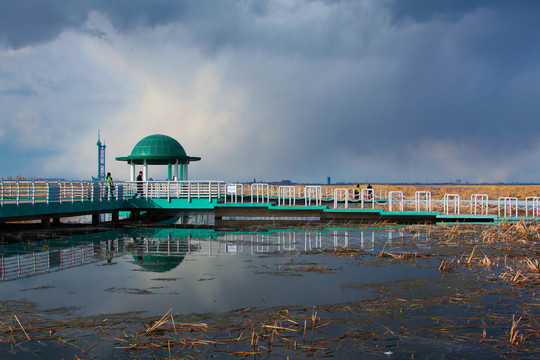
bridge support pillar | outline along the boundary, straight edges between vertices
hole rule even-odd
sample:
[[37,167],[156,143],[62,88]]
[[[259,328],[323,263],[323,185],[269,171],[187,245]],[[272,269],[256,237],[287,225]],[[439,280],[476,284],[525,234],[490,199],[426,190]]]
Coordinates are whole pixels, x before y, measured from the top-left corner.
[[119,220],[119,211],[115,211],[111,213],[111,216],[112,222],[118,222]]
[[129,218],[132,219],[137,219],[140,215],[140,211],[138,210],[132,210],[134,211],[130,211],[130,213]]
[[49,226],[51,221],[51,219],[49,218],[42,218],[41,220],[41,224],[47,226]]
[[96,225],[100,223],[100,219],[98,218],[100,218],[99,214],[92,214],[92,225]]
[[62,224],[61,223],[60,218],[53,218],[52,221],[54,225]]

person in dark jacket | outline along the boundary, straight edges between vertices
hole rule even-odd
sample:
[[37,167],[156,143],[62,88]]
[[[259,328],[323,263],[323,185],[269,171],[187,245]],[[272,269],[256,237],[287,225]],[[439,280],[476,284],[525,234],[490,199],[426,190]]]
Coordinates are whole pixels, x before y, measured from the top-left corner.
[[136,179],[137,181],[137,191],[133,197],[134,198],[136,198],[140,193],[141,199],[143,196],[143,172],[141,171],[140,170],[139,174]]

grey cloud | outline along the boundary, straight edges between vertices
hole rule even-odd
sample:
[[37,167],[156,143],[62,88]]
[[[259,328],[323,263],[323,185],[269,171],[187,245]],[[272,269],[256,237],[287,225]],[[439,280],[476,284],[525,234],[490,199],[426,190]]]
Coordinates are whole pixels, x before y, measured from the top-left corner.
[[87,15],[85,8],[84,1],[56,0],[48,0],[44,1],[34,0],[7,0],[2,2],[2,10],[0,13],[0,41],[15,49],[30,45],[52,40],[64,30],[68,28],[75,28],[80,26],[85,22]]
[[[162,0],[158,1],[146,0],[76,0],[6,0],[2,5],[2,10],[0,14],[0,42],[4,42],[10,47],[16,49],[53,40],[66,29],[78,29],[91,35],[104,36],[101,32],[83,27],[90,12],[97,11],[105,14],[116,28],[121,31],[129,31],[139,27],[153,27],[166,24],[172,21],[182,21],[188,17],[206,16],[213,19],[224,10],[235,6],[235,2],[198,2],[175,0]],[[208,20],[209,25],[213,22]]]
[[535,0],[510,1],[504,0],[402,0],[390,0],[385,2],[385,6],[389,9],[394,22],[402,22],[408,20],[421,23],[423,22],[435,20],[455,22],[460,20],[466,15],[482,9],[493,9],[499,11],[505,11],[518,8],[532,11],[539,8],[540,4]]
[[0,90],[0,95],[3,96],[12,96],[25,97],[38,96],[37,92],[32,89],[29,85],[25,84],[21,84],[21,85],[14,87],[9,88],[2,90]]

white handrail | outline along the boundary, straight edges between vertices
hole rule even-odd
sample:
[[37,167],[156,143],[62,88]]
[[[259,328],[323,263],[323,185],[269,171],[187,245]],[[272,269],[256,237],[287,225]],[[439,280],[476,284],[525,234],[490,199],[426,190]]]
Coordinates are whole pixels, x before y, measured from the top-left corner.
[[[251,203],[254,203],[254,195],[255,197],[256,203],[262,202],[263,203],[269,203],[270,193],[269,184],[263,183],[253,183],[250,188],[251,196]],[[260,197],[261,201],[258,201]],[[266,197],[266,201],[265,202],[265,197]],[[266,196],[265,195],[266,192]]]
[[345,208],[348,208],[348,202],[350,194],[349,189],[343,188],[335,188],[334,191],[334,208],[335,210],[338,206],[338,200],[343,199],[345,200]]
[[472,194],[471,197],[471,214],[477,215],[478,211],[478,207],[479,207],[480,213],[487,215],[488,215],[489,207],[489,199],[487,194]]
[[515,211],[515,216],[517,219],[518,215],[518,199],[515,197],[499,197],[498,200],[498,217],[501,217],[501,204],[504,211],[504,218],[511,217],[512,217],[513,209],[514,207]]
[[399,191],[390,191],[388,194],[389,212],[393,211],[393,207],[394,195],[397,197],[396,201],[398,201],[400,205],[400,211],[403,212],[404,210],[404,199],[403,192]]
[[364,209],[364,202],[366,197],[368,200],[371,199],[371,208],[374,209],[375,207],[375,203],[374,190],[371,188],[365,188],[361,189],[361,209]]
[[529,211],[529,203],[532,203],[532,212],[531,216],[533,217],[537,217],[539,213],[539,211],[540,197],[527,197],[525,201],[525,216],[528,217]]
[[460,212],[460,196],[457,194],[445,194],[443,199],[444,209],[444,213],[449,216],[451,202],[452,203],[454,204],[454,214],[459,216]]
[[432,201],[431,192],[429,191],[416,191],[415,196],[415,210],[420,213],[422,205],[423,204],[425,203],[426,210],[424,211],[431,212],[432,210]]
[[322,187],[320,186],[306,186],[304,189],[305,200],[305,204],[306,206],[310,206],[311,205],[311,201],[314,200],[315,202],[315,206],[321,206],[322,202]]
[[285,206],[285,203],[287,199],[289,202],[289,206],[294,206],[296,203],[296,190],[295,186],[279,186],[278,191],[279,191],[278,200],[278,206],[281,206],[281,202],[283,199],[283,206]]

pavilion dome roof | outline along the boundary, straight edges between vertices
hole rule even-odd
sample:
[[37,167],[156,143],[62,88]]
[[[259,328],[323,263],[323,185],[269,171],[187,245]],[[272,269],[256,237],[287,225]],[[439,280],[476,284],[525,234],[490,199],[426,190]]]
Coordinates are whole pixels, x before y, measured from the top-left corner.
[[158,134],[154,134],[141,139],[134,147],[130,155],[125,157],[117,157],[116,160],[122,161],[126,161],[137,164],[142,164],[146,160],[147,164],[164,164],[175,163],[178,159],[180,164],[192,161],[197,161],[201,159],[200,157],[189,157],[180,143],[170,136]]

